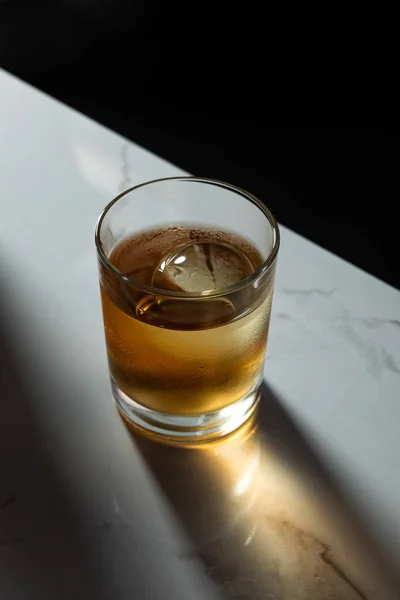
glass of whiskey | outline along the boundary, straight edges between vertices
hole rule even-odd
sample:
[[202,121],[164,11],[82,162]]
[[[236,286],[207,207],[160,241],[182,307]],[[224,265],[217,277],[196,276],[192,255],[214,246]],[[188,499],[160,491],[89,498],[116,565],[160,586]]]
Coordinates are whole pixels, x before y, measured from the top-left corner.
[[152,181],[134,187],[119,195],[104,209],[97,223],[95,238],[98,257],[100,284],[106,343],[113,394],[120,413],[127,422],[152,434],[175,441],[202,441],[230,434],[250,417],[258,403],[263,372],[279,243],[279,228],[270,211],[253,195],[227,183],[195,177],[178,177]]

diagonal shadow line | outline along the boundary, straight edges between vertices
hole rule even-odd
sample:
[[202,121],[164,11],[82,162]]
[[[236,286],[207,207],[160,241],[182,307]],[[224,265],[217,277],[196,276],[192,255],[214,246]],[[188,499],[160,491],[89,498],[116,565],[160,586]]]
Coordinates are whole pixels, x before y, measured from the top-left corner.
[[[259,411],[259,433],[265,443],[274,450],[274,454],[295,473],[300,474],[303,484],[309,487],[318,498],[329,507],[325,513],[335,512],[335,525],[345,530],[346,536],[352,541],[353,549],[360,548],[367,549],[368,558],[376,570],[381,573],[383,578],[390,582],[389,587],[394,589],[393,598],[399,597],[400,591],[400,580],[387,553],[376,541],[369,527],[359,516],[353,500],[344,490],[321,456],[309,440],[303,429],[289,413],[282,402],[265,381]],[[336,573],[338,577],[354,590],[358,598],[368,600],[366,596],[343,566],[342,561],[334,556],[331,547],[322,540],[317,540],[320,547],[319,555],[322,561]]]
[[33,392],[24,384],[24,364],[18,364],[13,353],[13,345],[3,326],[5,313],[0,315],[0,387],[1,409],[0,432],[0,589],[10,598],[68,599],[75,597],[102,598],[102,593],[97,586],[95,569],[85,552],[75,508],[65,492],[65,482],[59,466],[55,464],[32,410],[35,399]]
[[[135,433],[133,439],[163,493],[188,534],[190,548],[181,560],[200,560],[209,576],[226,599],[264,598],[322,600],[337,598],[345,600],[373,600],[369,590],[380,589],[380,598],[394,600],[399,597],[399,581],[335,480],[300,428],[268,385],[264,383],[258,415],[240,431],[217,444],[188,448],[166,446]],[[331,526],[333,538],[342,537],[349,549],[337,557],[329,540],[293,520],[290,508],[283,514],[278,501],[271,502],[272,495],[289,487],[293,478],[301,482],[300,495],[312,490],[318,508]],[[347,554],[361,556],[362,568],[353,568]],[[368,564],[373,565],[375,580],[371,580]],[[292,568],[285,564],[287,554],[291,554]],[[274,487],[271,482],[280,477],[284,481]],[[297,500],[295,492],[287,497],[295,504]],[[299,595],[299,585],[306,595]]]

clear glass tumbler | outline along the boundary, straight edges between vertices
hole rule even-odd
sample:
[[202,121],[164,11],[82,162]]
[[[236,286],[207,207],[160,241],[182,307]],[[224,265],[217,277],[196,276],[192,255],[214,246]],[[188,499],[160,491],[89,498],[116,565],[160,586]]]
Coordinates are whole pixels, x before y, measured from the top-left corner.
[[257,405],[264,363],[279,242],[279,227],[269,210],[254,196],[227,183],[194,177],[180,177],[153,181],[136,186],[121,194],[106,207],[98,221],[95,238],[98,256],[105,333],[112,388],[119,411],[128,422],[147,431],[173,440],[198,441],[227,435],[246,421]]

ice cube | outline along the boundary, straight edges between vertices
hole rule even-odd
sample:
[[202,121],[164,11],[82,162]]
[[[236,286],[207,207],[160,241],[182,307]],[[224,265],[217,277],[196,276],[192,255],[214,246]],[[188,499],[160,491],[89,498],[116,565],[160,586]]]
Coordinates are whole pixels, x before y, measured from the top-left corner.
[[152,285],[159,288],[176,290],[186,292],[201,292],[224,288],[241,280],[252,273],[254,269],[249,259],[239,250],[227,244],[218,242],[199,242],[189,244],[163,258],[154,273],[152,280]]

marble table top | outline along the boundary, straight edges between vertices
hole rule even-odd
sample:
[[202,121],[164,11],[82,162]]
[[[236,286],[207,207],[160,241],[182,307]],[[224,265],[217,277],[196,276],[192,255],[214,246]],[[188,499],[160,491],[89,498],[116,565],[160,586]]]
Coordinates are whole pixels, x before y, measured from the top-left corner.
[[399,599],[400,539],[400,292],[283,227],[265,376],[264,399],[256,422],[223,443],[193,450],[162,447],[128,432],[118,416],[111,398],[103,336],[93,235],[94,224],[101,209],[118,192],[144,180],[184,174],[178,168],[41,93],[0,70],[0,399],[0,596],[9,599],[100,598],[113,599],[185,599],[389,600]]

